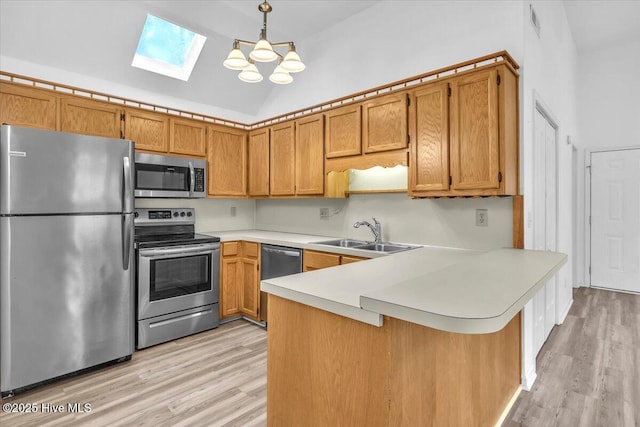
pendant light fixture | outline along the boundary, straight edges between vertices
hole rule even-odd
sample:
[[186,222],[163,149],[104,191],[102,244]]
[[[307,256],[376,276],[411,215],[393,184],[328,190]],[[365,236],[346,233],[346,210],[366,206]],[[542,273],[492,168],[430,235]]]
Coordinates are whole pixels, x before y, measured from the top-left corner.
[[[263,78],[255,64],[257,62],[270,62],[278,60],[278,64],[269,78],[270,81],[277,84],[288,84],[292,82],[294,78],[289,74],[305,70],[305,66],[296,52],[294,42],[289,42],[271,43],[267,38],[267,14],[272,11],[272,7],[266,0],[258,6],[258,10],[263,13],[263,25],[258,42],[252,42],[238,39],[234,40],[232,49],[223,64],[227,68],[234,70],[240,70],[239,76],[240,80],[247,82],[254,83],[261,82]],[[253,50],[249,54],[248,60],[239,46],[252,46]],[[273,48],[287,47],[288,50],[284,57]]]

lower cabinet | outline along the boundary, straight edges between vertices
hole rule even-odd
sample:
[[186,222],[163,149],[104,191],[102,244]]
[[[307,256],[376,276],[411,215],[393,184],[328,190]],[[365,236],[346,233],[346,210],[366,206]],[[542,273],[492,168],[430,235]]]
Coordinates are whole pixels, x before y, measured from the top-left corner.
[[303,258],[303,272],[311,271],[330,267],[366,260],[367,258],[337,254],[311,250],[305,250]]
[[259,243],[240,241],[222,242],[220,290],[220,319],[241,315],[246,316],[255,320],[259,320],[260,308],[259,288],[260,284],[259,266],[260,260],[260,250]]

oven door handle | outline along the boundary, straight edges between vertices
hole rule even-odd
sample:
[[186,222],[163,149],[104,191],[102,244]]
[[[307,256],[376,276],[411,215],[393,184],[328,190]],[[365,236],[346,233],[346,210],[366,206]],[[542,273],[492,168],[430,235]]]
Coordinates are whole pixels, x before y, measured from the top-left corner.
[[207,255],[218,249],[217,247],[196,247],[198,248],[187,249],[183,248],[177,249],[144,249],[139,251],[140,257],[149,258],[173,258],[182,256],[201,255]]

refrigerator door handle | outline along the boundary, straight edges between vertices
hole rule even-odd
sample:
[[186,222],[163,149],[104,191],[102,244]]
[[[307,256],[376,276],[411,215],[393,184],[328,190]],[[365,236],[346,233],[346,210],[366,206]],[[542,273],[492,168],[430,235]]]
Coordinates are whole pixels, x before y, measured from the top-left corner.
[[190,174],[190,187],[189,192],[192,197],[195,190],[195,172],[193,164],[193,162],[189,161],[188,163]]
[[132,189],[131,182],[132,178],[131,173],[131,161],[129,157],[123,157],[123,177],[124,181],[123,190],[123,212],[127,213],[132,212]]
[[132,241],[132,220],[133,214],[122,214],[122,226],[123,258],[123,269],[128,271],[131,252]]

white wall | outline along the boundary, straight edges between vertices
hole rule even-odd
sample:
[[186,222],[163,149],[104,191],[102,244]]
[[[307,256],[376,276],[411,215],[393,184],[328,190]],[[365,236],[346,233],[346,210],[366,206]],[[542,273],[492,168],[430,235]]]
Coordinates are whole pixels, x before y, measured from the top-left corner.
[[[256,200],[256,228],[288,232],[305,233],[373,240],[373,235],[367,227],[353,228],[353,224],[360,219],[372,222],[371,216],[375,216],[382,224],[383,240],[406,243],[416,243],[440,246],[488,249],[513,246],[512,198],[426,199],[412,199],[401,193],[369,195],[353,195],[347,199],[310,199]],[[479,227],[475,225],[475,209],[488,209],[489,227]],[[320,219],[320,208],[329,208],[332,215],[329,219]]]
[[[139,198],[135,200],[135,208],[196,208],[196,222],[195,226],[196,232],[253,229],[255,218],[255,201],[244,199],[141,199]],[[235,217],[231,213],[231,207],[235,207]]]
[[284,87],[273,88],[270,96],[259,111],[259,117],[270,117],[295,110],[419,74],[506,49],[519,62],[522,58],[523,49],[522,30],[522,3],[515,1],[377,1],[372,7],[333,26],[311,38],[296,42],[300,46],[304,46],[304,60],[307,64],[307,70],[294,76],[295,84]]
[[[567,311],[572,301],[572,248],[573,244],[571,206],[572,163],[571,159],[572,147],[565,142],[569,136],[573,139],[579,138],[577,131],[577,116],[576,111],[578,55],[562,2],[535,1],[525,4],[523,9],[524,37],[524,58],[521,74],[521,180],[524,199],[525,221],[525,248],[533,248],[533,187],[541,177],[534,176],[533,159],[533,146],[534,138],[533,121],[536,102],[543,105],[558,126],[557,132],[558,148],[558,251],[569,254],[569,263],[562,268],[558,274],[556,306],[559,319]],[[527,389],[535,378],[535,354],[533,350],[533,329],[532,306],[530,302],[525,308],[524,317],[524,337],[523,360],[525,375],[524,385]],[[533,6],[542,25],[539,37],[529,22],[529,4]]]
[[640,127],[638,123],[640,116],[640,85],[638,81],[638,73],[640,69],[640,39],[598,50],[581,53],[579,60],[578,85],[578,122],[580,130],[580,137],[577,141],[579,170],[578,177],[578,210],[577,247],[583,249],[578,253],[577,276],[576,284],[588,285],[587,275],[588,260],[585,256],[586,248],[584,212],[588,210],[585,205],[585,194],[591,190],[585,186],[585,149],[602,148],[620,148],[640,145]]

